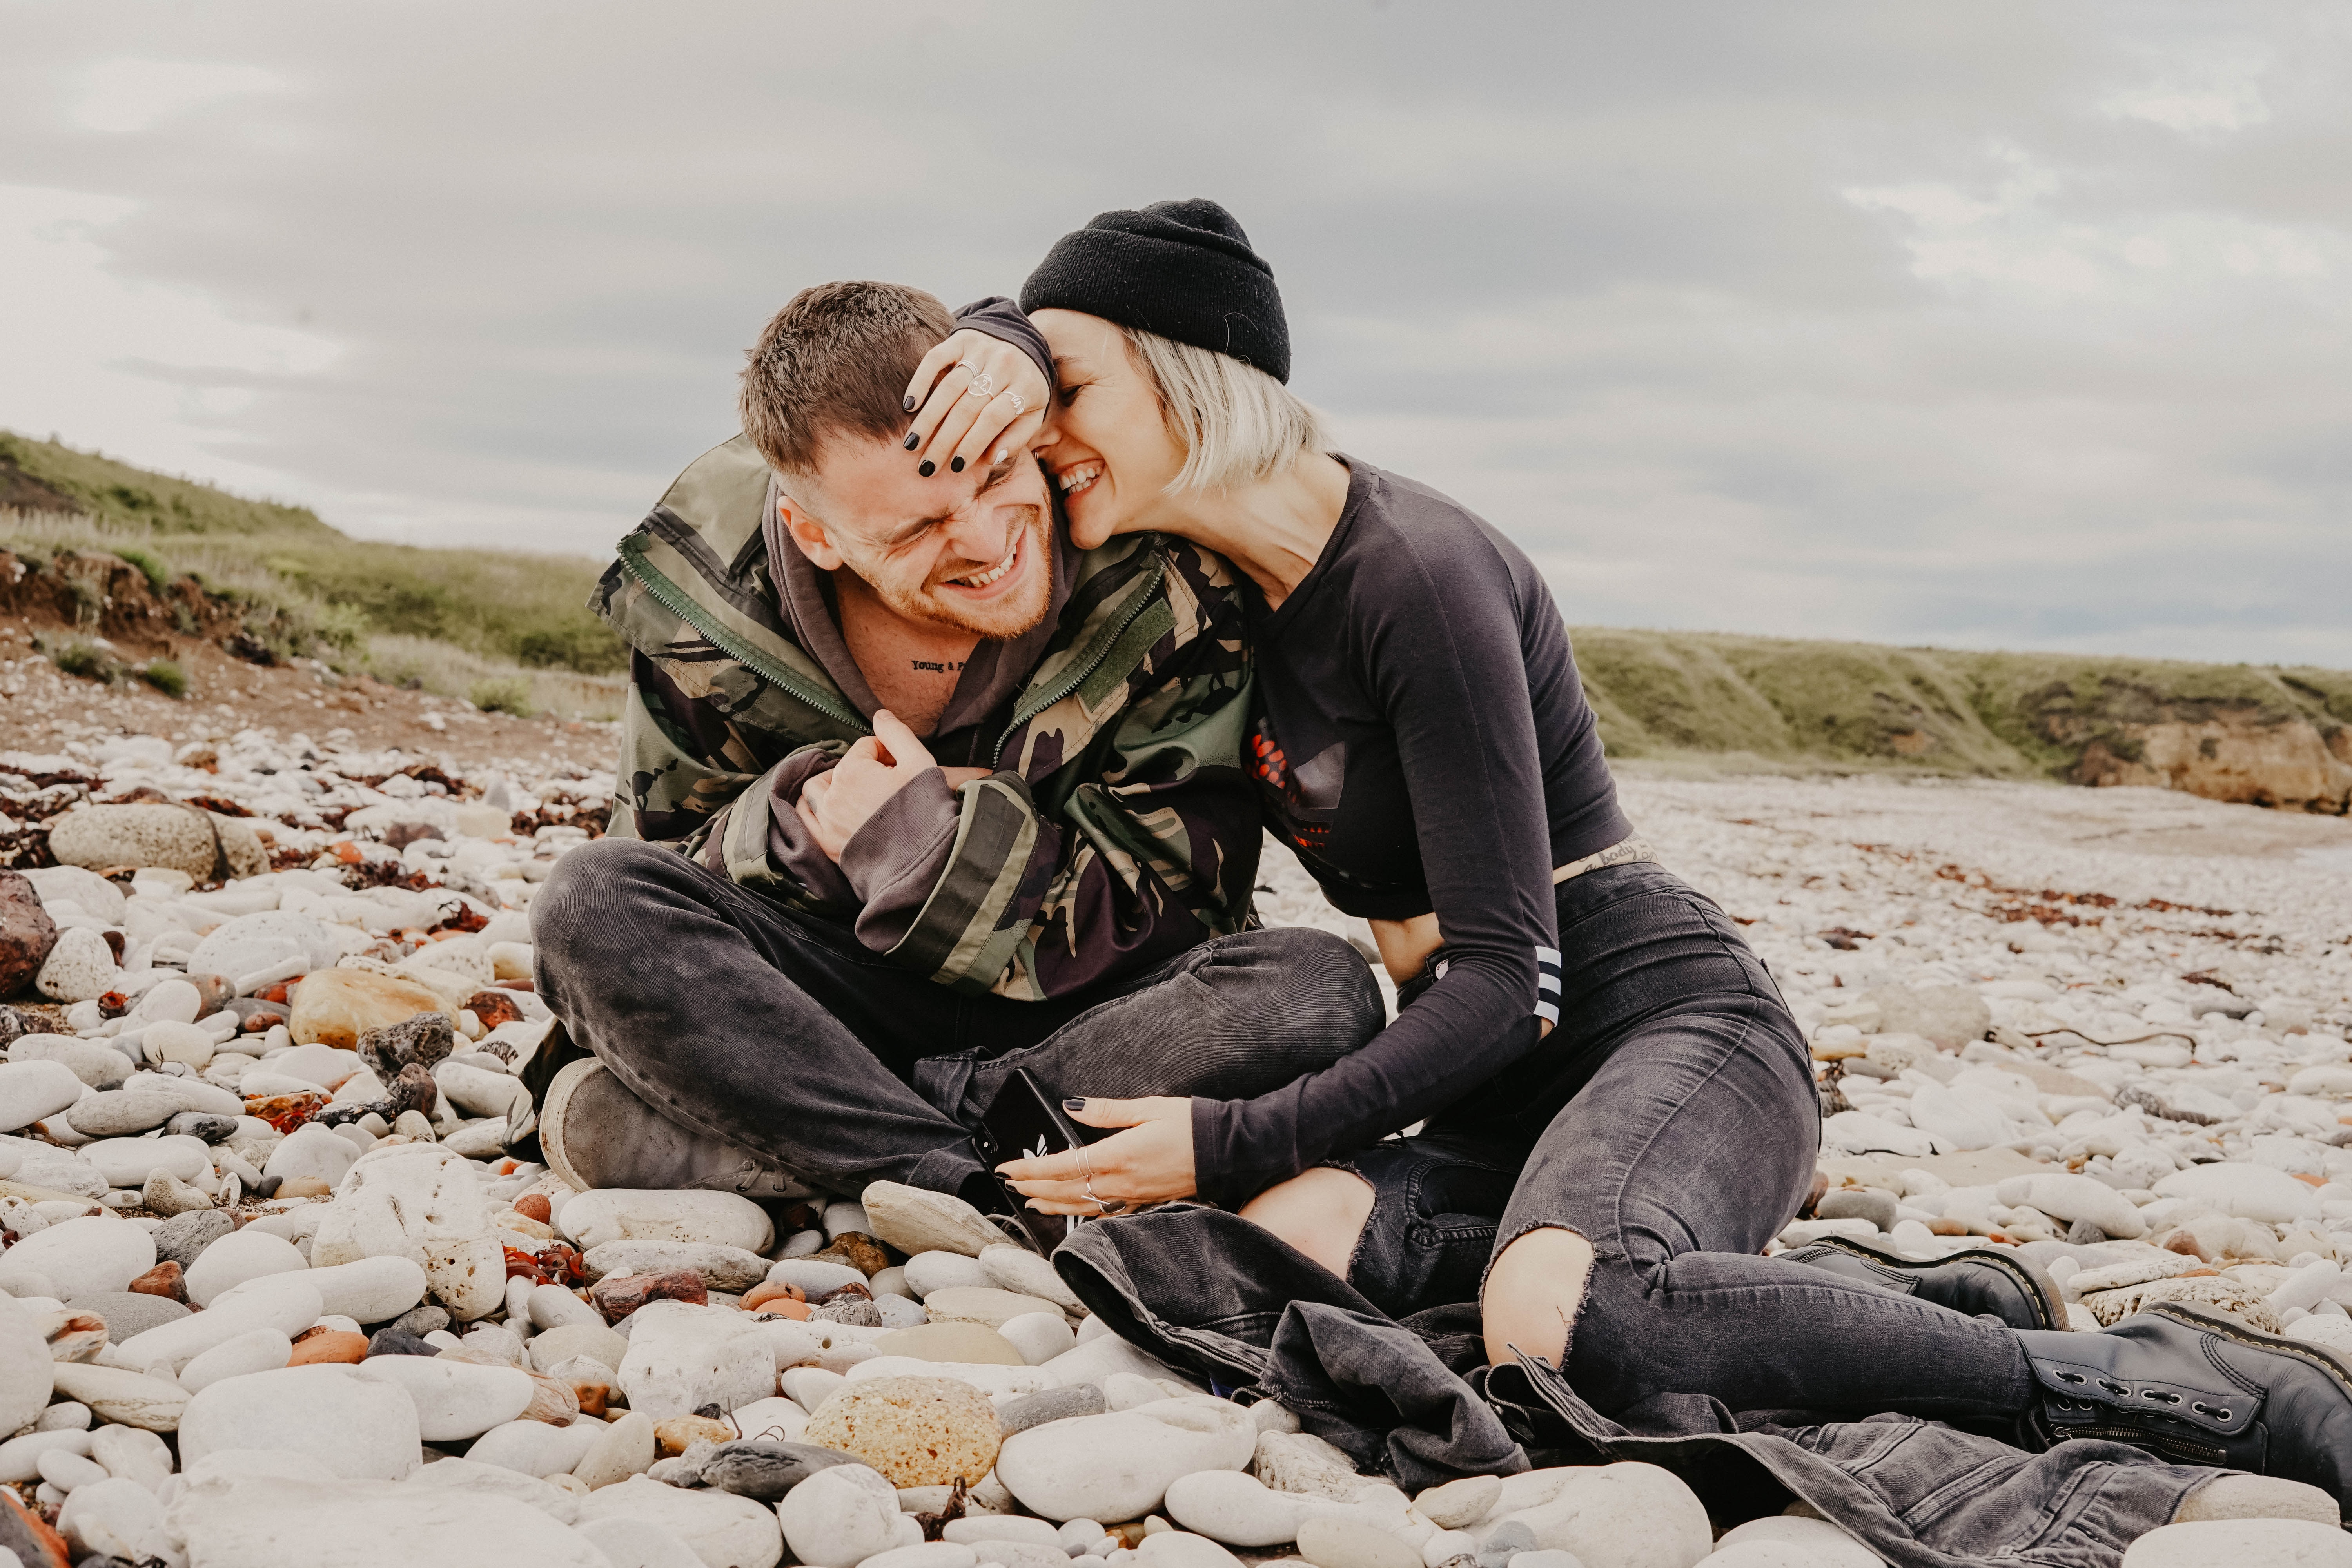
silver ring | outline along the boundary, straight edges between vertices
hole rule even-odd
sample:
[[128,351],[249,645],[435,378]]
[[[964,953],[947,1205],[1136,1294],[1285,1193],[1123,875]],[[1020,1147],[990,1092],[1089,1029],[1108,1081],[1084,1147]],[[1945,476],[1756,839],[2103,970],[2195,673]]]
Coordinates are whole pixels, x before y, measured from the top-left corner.
[[1025,401],[1017,392],[1008,389],[1001,395],[1011,404],[1013,414],[1017,416],[1025,410]]
[[965,395],[986,398],[995,390],[992,377],[987,373],[974,370],[970,386],[966,390]]
[[1080,1144],[1074,1152],[1077,1156],[1080,1164],[1082,1183],[1090,1187],[1092,1177],[1091,1164],[1086,1145]]

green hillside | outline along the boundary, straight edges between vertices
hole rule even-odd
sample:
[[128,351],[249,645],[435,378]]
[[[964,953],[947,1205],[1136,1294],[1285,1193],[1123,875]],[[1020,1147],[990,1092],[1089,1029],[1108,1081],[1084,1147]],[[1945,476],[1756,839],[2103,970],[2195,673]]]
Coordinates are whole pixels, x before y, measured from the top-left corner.
[[2053,654],[1977,652],[1711,634],[1571,627],[1578,661],[1611,754],[1629,758],[1738,753],[1772,763],[1882,766],[1957,773],[2097,782],[2084,769],[2103,758],[2139,765],[2154,734],[2187,734],[2202,762],[2227,764],[2229,748],[2266,740],[2273,751],[2301,746],[2323,773],[2328,755],[2352,765],[2352,671]]
[[11,469],[41,486],[68,500],[86,514],[108,522],[151,528],[158,533],[299,536],[333,543],[344,539],[307,509],[244,499],[202,483],[142,469],[94,452],[81,452],[55,441],[39,441],[0,429],[0,484]]
[[[2352,672],[2048,654],[1987,653],[1717,634],[1571,627],[1580,666],[1611,754],[1624,759],[1710,758],[1734,766],[1868,768],[2103,784],[2154,784],[2221,798],[2352,812]],[[36,563],[67,550],[102,549],[134,562],[158,587],[186,573],[262,610],[283,640],[308,637],[391,673],[433,665],[439,647],[509,668],[604,676],[626,668],[621,642],[583,607],[600,564],[589,559],[408,546],[349,539],[306,510],[249,500],[90,453],[0,432],[0,544]]]
[[[348,538],[306,509],[241,498],[204,484],[144,470],[116,459],[0,430],[0,507],[47,514],[69,506],[96,525],[81,540],[64,536],[53,521],[37,530],[52,545],[84,545],[139,557],[151,576],[187,574],[235,582],[263,597],[281,596],[331,609],[327,623],[354,634],[425,638],[526,667],[609,673],[626,666],[621,641],[583,606],[601,567],[590,559],[484,550],[430,549]],[[10,525],[0,513],[0,544],[29,531],[25,521]]]

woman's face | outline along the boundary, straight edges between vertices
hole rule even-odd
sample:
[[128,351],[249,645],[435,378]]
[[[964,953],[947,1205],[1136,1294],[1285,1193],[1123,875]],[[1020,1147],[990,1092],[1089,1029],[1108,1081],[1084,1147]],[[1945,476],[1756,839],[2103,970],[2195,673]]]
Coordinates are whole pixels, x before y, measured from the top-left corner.
[[1093,549],[1115,534],[1151,528],[1166,503],[1165,489],[1184,464],[1185,453],[1167,428],[1157,395],[1115,324],[1097,317],[1059,309],[1039,310],[1030,318],[1050,346],[1055,367],[1055,410],[1033,448],[1063,498],[1073,540],[1080,549]]

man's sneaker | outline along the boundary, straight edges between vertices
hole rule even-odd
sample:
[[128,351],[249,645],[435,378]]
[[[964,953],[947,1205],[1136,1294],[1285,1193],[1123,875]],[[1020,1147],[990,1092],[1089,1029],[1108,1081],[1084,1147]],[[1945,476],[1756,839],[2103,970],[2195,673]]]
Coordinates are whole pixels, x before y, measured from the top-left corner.
[[619,1188],[659,1190],[695,1189],[732,1192],[752,1198],[798,1199],[814,1195],[814,1190],[781,1167],[740,1146],[672,1123],[635,1096],[598,1060],[592,1058],[566,1064],[551,1080],[538,1115],[538,1136],[548,1164],[576,1189]]
[[2159,1303],[2099,1332],[2023,1332],[2020,1336],[2039,1390],[2023,1423],[2031,1447],[2074,1439],[2114,1441],[2138,1447],[2173,1463],[2228,1468],[2302,1482],[2342,1500],[2352,1486],[2352,1363],[2319,1344],[2264,1334],[2211,1309],[2178,1302]]
[[2015,1330],[2065,1330],[2068,1321],[2063,1298],[2046,1275],[2030,1262],[1991,1248],[1966,1250],[1931,1260],[1912,1259],[1888,1249],[1844,1237],[1826,1237],[1780,1256],[1790,1261],[1822,1269],[1845,1279],[1873,1284],[1972,1316],[1991,1315]]

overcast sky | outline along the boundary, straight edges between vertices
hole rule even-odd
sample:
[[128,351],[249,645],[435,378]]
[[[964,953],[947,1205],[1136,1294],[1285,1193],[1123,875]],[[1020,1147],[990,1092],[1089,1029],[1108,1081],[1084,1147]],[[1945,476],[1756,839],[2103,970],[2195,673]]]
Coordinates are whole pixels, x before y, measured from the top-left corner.
[[730,420],[740,350],[793,290],[826,278],[888,277],[961,300],[1017,287],[1051,240],[1100,209],[1203,194],[1231,205],[1276,268],[1291,317],[1297,390],[1332,413],[1351,450],[1446,489],[1508,531],[1545,566],[1571,622],[2352,666],[2352,5],[1542,4],[16,4],[0,58],[0,425],[309,505],[354,534],[599,555]]

